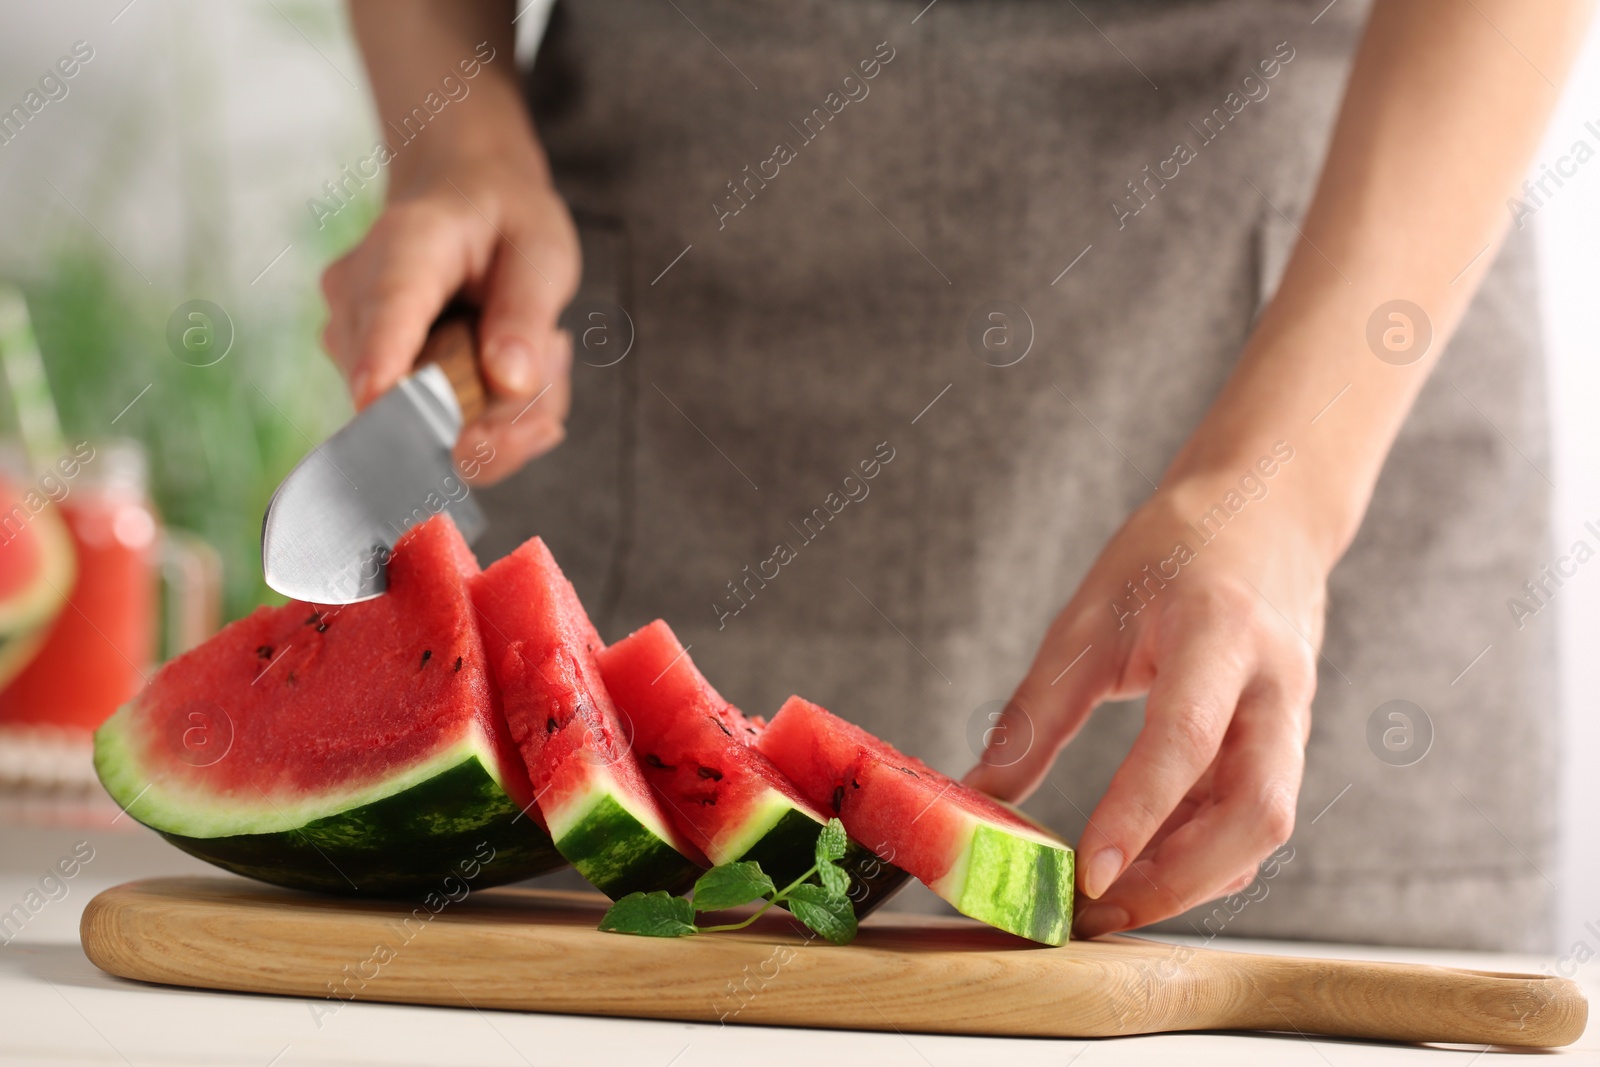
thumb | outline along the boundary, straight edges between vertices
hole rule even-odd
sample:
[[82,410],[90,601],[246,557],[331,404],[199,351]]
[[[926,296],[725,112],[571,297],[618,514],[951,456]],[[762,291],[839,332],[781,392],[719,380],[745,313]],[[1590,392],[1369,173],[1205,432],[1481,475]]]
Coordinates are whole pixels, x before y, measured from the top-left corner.
[[1095,646],[1069,639],[1048,640],[1001,714],[998,723],[988,731],[980,761],[963,779],[967,785],[1009,802],[1021,802],[1040,785],[1061,749],[1072,739],[1093,708],[1112,690],[1106,672],[1111,663],[1111,648],[1097,658]]
[[536,395],[565,373],[566,359],[556,332],[558,315],[575,290],[578,271],[574,256],[564,251],[549,256],[548,249],[528,241],[514,242],[508,238],[499,245],[485,291],[479,329],[484,371],[493,394],[525,399]]

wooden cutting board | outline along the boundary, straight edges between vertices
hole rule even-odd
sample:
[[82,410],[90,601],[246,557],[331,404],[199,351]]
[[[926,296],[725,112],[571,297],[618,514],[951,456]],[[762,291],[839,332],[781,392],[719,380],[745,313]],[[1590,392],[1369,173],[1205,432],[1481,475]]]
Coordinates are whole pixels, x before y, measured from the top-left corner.
[[80,937],[89,960],[114,975],[155,983],[328,999],[330,1012],[349,999],[691,1021],[988,1035],[1091,1037],[1202,1029],[1281,1031],[1395,1040],[1559,1047],[1580,1038],[1588,1007],[1579,986],[1565,979],[1415,965],[1264,956],[1170,945],[1124,936],[1044,948],[967,920],[880,914],[865,922],[856,943],[842,948],[811,940],[787,915],[770,914],[746,931],[669,940],[603,933],[595,928],[607,902],[598,895],[511,888],[476,891],[456,902],[441,895],[419,904],[320,897],[229,878],[175,878],[134,882],[99,893],[83,912]]

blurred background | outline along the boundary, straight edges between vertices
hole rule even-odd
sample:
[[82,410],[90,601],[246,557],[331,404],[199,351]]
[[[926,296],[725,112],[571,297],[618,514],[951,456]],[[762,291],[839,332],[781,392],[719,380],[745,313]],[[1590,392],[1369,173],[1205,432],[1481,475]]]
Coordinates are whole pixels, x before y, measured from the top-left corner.
[[[331,202],[324,184],[371,151],[377,127],[339,4],[303,0],[217,4],[166,0],[114,0],[68,5],[0,3],[0,110],[22,103],[34,91],[44,104],[0,129],[0,683],[0,797],[10,818],[109,822],[117,813],[94,787],[84,748],[86,732],[139,685],[158,662],[274,596],[260,581],[259,522],[270,493],[295,462],[350,414],[345,391],[317,344],[325,313],[316,284],[321,268],[358,238],[376,214],[382,190],[374,181],[317,218],[307,201]],[[1549,346],[1556,433],[1557,542],[1567,545],[1600,519],[1600,423],[1591,410],[1600,393],[1600,265],[1600,168],[1581,168],[1530,222],[1541,234],[1545,285],[1542,315]],[[1563,904],[1554,943],[1563,950],[1600,919],[1600,854],[1593,822],[1600,808],[1600,570],[1584,568],[1529,625],[1560,627],[1567,736],[1562,792],[1567,837],[1557,881]],[[1600,34],[1592,33],[1533,169],[1568,152],[1575,139],[1600,140]],[[537,32],[538,13],[518,27]]]

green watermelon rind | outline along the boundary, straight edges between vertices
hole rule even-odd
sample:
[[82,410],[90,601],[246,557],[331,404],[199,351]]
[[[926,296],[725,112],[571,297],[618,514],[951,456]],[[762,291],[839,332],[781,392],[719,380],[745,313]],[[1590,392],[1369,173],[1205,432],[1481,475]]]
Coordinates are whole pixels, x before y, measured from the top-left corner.
[[675,894],[686,890],[703,870],[672,843],[675,838],[662,830],[652,818],[634,811],[624,790],[596,786],[568,804],[543,807],[557,849],[588,882],[614,900],[631,893],[664,890]]
[[[730,844],[724,850],[729,857],[717,862],[755,861],[779,888],[790,885],[814,865],[816,840],[825,822],[811,811],[796,804],[774,788],[755,809],[759,814],[747,821],[738,840],[748,844]],[[851,879],[848,895],[858,919],[863,918],[896,892],[908,876],[892,865],[880,859],[868,848],[850,838],[845,854],[838,862]]]
[[1030,835],[974,816],[959,854],[945,874],[928,886],[961,913],[1030,940],[1059,946],[1069,939],[1073,912],[1075,856],[1071,847],[1047,834]]
[[367,896],[411,896],[433,890],[449,895],[460,887],[483,888],[528,878],[564,867],[567,863],[538,825],[518,807],[480,758],[471,756],[399,793],[282,832],[199,838],[162,831],[162,836],[182,850],[232,872],[289,888]]
[[[50,625],[66,604],[77,575],[75,550],[64,521],[52,513],[39,513],[27,528],[9,536],[35,536],[39,539],[40,559],[35,578],[0,600],[0,685],[4,685],[27,665],[50,631]],[[7,537],[6,532],[0,528],[0,541]]]
[[[278,833],[300,829],[313,822],[341,814],[412,789],[469,760],[476,759],[503,794],[506,790],[493,741],[477,723],[455,742],[439,749],[434,755],[354,789],[306,794],[302,799],[272,798],[257,790],[255,798],[225,797],[159,779],[141,762],[133,741],[145,725],[138,719],[138,700],[121,708],[95,733],[94,766],[109,795],[133,818],[154,830],[183,837],[202,839]],[[194,769],[203,778],[205,767]]]

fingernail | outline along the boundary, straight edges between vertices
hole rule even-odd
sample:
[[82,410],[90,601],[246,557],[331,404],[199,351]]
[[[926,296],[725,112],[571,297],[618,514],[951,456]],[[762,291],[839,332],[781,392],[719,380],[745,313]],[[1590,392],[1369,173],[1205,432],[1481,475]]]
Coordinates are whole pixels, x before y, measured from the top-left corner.
[[1112,904],[1097,904],[1086,908],[1079,912],[1074,925],[1073,935],[1081,939],[1086,939],[1127,928],[1130,924],[1130,917],[1128,912],[1120,906]]
[[1106,847],[1095,853],[1086,864],[1083,885],[1084,894],[1091,898],[1099,898],[1121,872],[1124,862],[1123,853],[1117,847]]
[[484,357],[486,366],[493,381],[503,390],[518,394],[525,394],[533,388],[535,380],[535,356],[530,347],[520,340],[506,339],[497,342],[485,352]]

